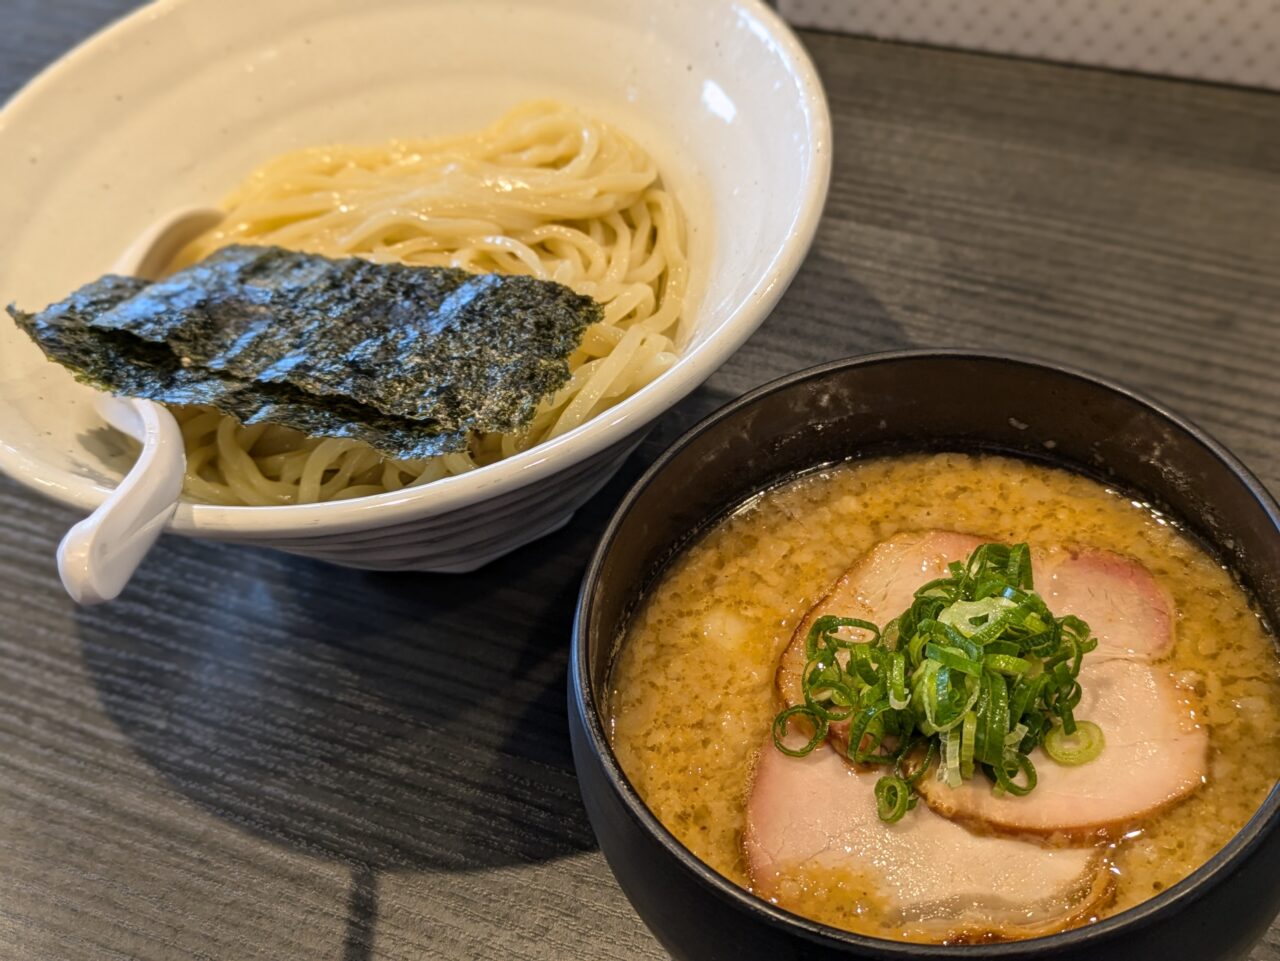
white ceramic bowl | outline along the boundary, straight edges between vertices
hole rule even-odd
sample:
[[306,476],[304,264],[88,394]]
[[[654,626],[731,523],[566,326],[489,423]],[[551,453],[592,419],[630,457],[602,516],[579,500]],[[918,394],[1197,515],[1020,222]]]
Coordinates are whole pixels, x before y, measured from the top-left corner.
[[[29,308],[43,306],[102,273],[144,227],[177,206],[215,204],[249,169],[276,153],[305,145],[453,132],[481,127],[518,101],[547,96],[570,102],[622,128],[652,153],[687,214],[694,289],[688,304],[697,331],[676,367],[641,392],[560,438],[487,468],[406,491],[319,505],[241,508],[182,503],[170,524],[179,533],[268,546],[353,566],[384,569],[470,570],[555,528],[610,477],[655,418],[706,379],[763,321],[795,273],[812,240],[826,195],[831,159],[830,123],[821,84],[803,48],[773,12],[755,0],[302,0],[159,0],[97,35],[37,77],[0,114],[0,298]],[[92,410],[89,390],[51,363],[11,324],[0,321],[0,469],[45,494],[87,510],[100,503],[129,463]]]

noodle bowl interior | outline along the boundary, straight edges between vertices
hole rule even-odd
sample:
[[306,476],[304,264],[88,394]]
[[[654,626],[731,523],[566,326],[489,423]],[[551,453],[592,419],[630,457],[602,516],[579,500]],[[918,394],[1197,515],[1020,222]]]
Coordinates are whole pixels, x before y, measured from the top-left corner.
[[472,134],[428,140],[397,140],[381,146],[336,146],[308,149],[276,158],[253,173],[225,202],[226,220],[185,249],[174,266],[185,266],[228,244],[267,244],[334,257],[356,256],[375,261],[532,276],[558,282],[601,303],[604,319],[589,327],[569,360],[570,382],[541,401],[531,424],[517,433],[475,435],[467,451],[421,460],[395,461],[354,440],[312,438],[275,425],[244,426],[208,407],[177,410],[187,450],[186,495],[204,503],[263,506],[323,501],[381,493],[473,470],[565,433],[641,389],[670,369],[687,339],[683,310],[688,282],[683,217],[651,157],[620,132],[559,103],[539,102],[517,108],[489,128]]
[[[847,463],[792,480],[759,495],[713,527],[669,563],[627,626],[610,677],[607,711],[611,743],[628,778],[653,813],[694,855],[728,879],[789,911],[850,931],[890,939],[942,943],[1014,940],[1087,924],[1134,906],[1185,878],[1221,848],[1257,809],[1280,775],[1280,669],[1270,632],[1230,573],[1151,506],[1068,472],[993,455],[941,454],[901,456]],[[798,699],[788,694],[787,656],[821,613],[865,616],[883,590],[874,583],[887,551],[918,547],[926,561],[906,565],[913,590],[934,576],[932,554],[963,557],[978,542],[1029,543],[1039,590],[1051,605],[1088,607],[1101,646],[1083,658],[1078,719],[1099,721],[1106,743],[1092,761],[1067,769],[1034,752],[1040,783],[1024,797],[1000,796],[980,772],[954,792],[929,769],[916,802],[895,824],[879,820],[871,786],[886,768],[850,762],[834,735],[805,757],[787,757],[769,736],[780,709]],[[1109,685],[1131,685],[1108,714]],[[1083,800],[1068,795],[1091,777],[1099,781]],[[1126,719],[1123,702],[1157,699]],[[1158,636],[1145,652],[1137,638],[1153,624]],[[1119,603],[1114,618],[1098,600]],[[1102,805],[1097,817],[1080,812]]]

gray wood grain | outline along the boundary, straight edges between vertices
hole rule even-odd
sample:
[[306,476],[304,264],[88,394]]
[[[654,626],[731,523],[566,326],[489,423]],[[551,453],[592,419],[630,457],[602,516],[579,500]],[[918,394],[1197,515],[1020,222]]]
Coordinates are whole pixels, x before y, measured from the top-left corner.
[[[567,744],[564,679],[572,600],[588,553],[620,493],[658,451],[703,414],[748,388],[801,366],[849,354],[908,346],[993,346],[1073,362],[1142,388],[1207,426],[1280,490],[1280,96],[810,34],[805,35],[830,93],[838,148],[830,202],[814,251],[773,318],[707,385],[669,414],[617,479],[566,530],[470,576],[366,575],[263,552],[170,538],[162,542],[119,603],[77,611],[60,592],[52,559],[57,538],[75,516],[4,480],[0,488],[0,860],[0,957],[38,959],[645,959],[663,956],[616,888],[583,818]],[[70,45],[133,5],[125,0],[2,0],[0,21],[0,94],[7,95]],[[1253,957],[1280,960],[1280,928]]]

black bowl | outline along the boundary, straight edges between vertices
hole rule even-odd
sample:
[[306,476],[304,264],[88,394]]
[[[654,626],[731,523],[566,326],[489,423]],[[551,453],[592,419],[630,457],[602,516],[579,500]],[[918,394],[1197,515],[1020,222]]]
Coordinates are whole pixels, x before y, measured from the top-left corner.
[[1244,958],[1280,908],[1280,791],[1274,789],[1260,809],[1224,849],[1193,875],[1136,908],[1088,927],[1033,940],[996,945],[923,947],[858,936],[798,918],[745,892],[698,861],[652,815],[618,766],[601,719],[611,660],[628,616],[668,559],[702,530],[753,494],[798,473],[853,456],[924,450],[992,451],[1053,463],[1138,494],[1170,511],[1236,572],[1272,624],[1280,624],[1280,509],[1264,488],[1236,459],[1199,429],[1150,400],[1081,372],[1018,358],[961,352],[904,352],[840,361],[781,378],[728,405],[687,433],[648,470],[619,506],[586,573],[575,622],[569,691],[572,747],[584,801],[602,850],[626,895],[664,946],[678,959],[764,961],[805,958],[874,959],[1083,959],[1109,961]]

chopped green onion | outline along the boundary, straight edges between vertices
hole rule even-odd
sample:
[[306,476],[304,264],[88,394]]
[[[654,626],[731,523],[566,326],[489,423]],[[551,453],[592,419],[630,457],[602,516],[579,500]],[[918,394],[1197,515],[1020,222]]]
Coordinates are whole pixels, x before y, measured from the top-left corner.
[[[1034,765],[1027,755],[1018,753],[1008,758],[994,766],[997,793],[1006,793],[1021,797],[1027,795],[1036,787],[1037,775]],[[1014,779],[1020,775],[1025,775],[1024,784],[1017,784]]]
[[[861,710],[852,722],[849,731],[848,756],[853,760],[860,763],[890,763],[894,761],[894,756],[880,753],[879,749],[883,742],[886,732],[884,724],[879,722],[882,715],[892,710],[886,702],[881,702]],[[869,743],[864,747],[864,740]]]
[[905,677],[906,656],[899,652],[895,652],[890,661],[889,696],[890,707],[895,710],[904,710],[910,705],[910,695],[906,692]]
[[[825,739],[828,733],[828,724],[805,705],[796,705],[781,712],[774,720],[772,731],[774,743],[778,750],[790,756],[801,757],[808,755]],[[790,721],[793,716],[802,716],[808,718],[814,730],[812,737],[802,748],[794,749],[787,746],[785,742]]]
[[[988,622],[989,618],[1015,606],[1013,601],[1002,596],[986,598],[980,601],[956,601],[946,608],[938,617],[939,622],[953,627],[966,637],[970,637]],[[980,624],[975,623],[980,618],[984,619]]]
[[949,786],[953,788],[959,787],[963,781],[960,750],[962,733],[960,729],[954,727],[947,731],[943,743],[944,779]]
[[987,654],[984,660],[984,665],[988,670],[1007,675],[1019,675],[1027,673],[1031,668],[1031,662],[1024,658],[1003,654]]
[[977,715],[972,710],[965,714],[960,731],[960,771],[962,779],[966,780],[972,777],[974,772],[974,747],[977,730]]
[[824,681],[805,687],[805,705],[817,716],[828,722],[846,720],[853,714],[857,697],[848,684],[838,681]]
[[1097,724],[1087,721],[1077,721],[1075,734],[1067,734],[1063,727],[1054,727],[1046,735],[1043,742],[1045,753],[1057,763],[1068,766],[1075,766],[1094,760],[1102,751],[1105,746],[1105,738],[1101,729]]
[[989,694],[984,715],[984,723],[983,751],[979,759],[984,763],[993,764],[1007,757],[1010,752],[1005,743],[1010,723],[1009,699],[1007,685],[1003,676],[995,672],[987,674],[985,678]]
[[899,821],[914,804],[915,799],[911,786],[902,778],[895,775],[886,775],[877,780],[874,791],[877,805],[877,813],[881,820],[891,824]]
[[[804,702],[787,708],[774,719],[773,739],[780,751],[798,757],[814,751],[830,734],[846,734],[848,758],[856,763],[891,765],[893,772],[876,782],[877,810],[885,821],[896,821],[916,804],[915,784],[936,763],[938,777],[955,788],[983,769],[997,794],[1025,795],[1035,788],[1038,776],[1028,755],[1040,744],[1059,763],[1083,763],[1099,754],[1104,740],[1098,726],[1073,718],[1082,696],[1078,677],[1084,656],[1098,646],[1086,623],[1070,615],[1056,619],[1035,591],[1029,546],[988,543],[976,548],[966,563],[950,562],[947,575],[918,587],[910,607],[881,628],[866,620],[828,615],[816,619],[805,638],[806,666],[801,678]],[[786,746],[793,718],[803,718],[814,732],[801,749]]]
[[807,636],[806,645],[806,655],[809,660],[813,660],[818,649],[818,644],[827,641],[841,648],[851,648],[855,642],[839,637],[836,632],[845,627],[851,627],[872,632],[872,644],[880,639],[880,629],[873,623],[861,619],[837,617],[832,615],[826,615],[816,619]]
[[925,656],[953,670],[974,676],[980,676],[983,670],[982,664],[966,656],[964,652],[956,648],[950,647],[944,647],[934,644],[927,644],[925,650]]
[[1032,570],[1029,547],[1026,543],[1019,543],[1009,548],[1009,556],[1006,570],[1009,577],[1015,584],[1029,590],[1033,589]]

